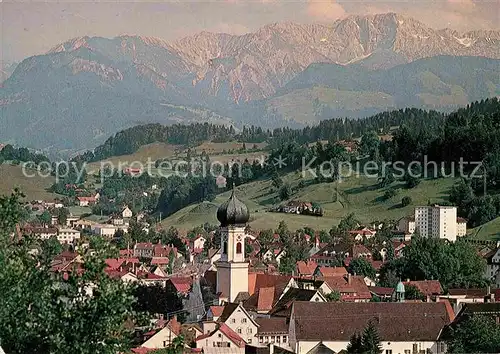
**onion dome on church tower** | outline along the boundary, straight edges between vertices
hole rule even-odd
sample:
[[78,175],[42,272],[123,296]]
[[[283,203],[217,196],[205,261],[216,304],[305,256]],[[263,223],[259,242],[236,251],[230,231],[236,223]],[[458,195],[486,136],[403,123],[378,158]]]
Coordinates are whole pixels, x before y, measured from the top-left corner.
[[230,225],[239,225],[246,224],[249,219],[249,212],[247,206],[235,196],[235,188],[233,184],[232,194],[229,199],[224,203],[220,205],[217,211],[217,217],[222,227]]

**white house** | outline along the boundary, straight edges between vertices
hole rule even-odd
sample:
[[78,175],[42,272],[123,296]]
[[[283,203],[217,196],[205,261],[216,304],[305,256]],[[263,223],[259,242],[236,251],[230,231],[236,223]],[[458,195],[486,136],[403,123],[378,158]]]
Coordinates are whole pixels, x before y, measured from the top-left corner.
[[57,240],[61,243],[73,244],[75,240],[79,240],[80,238],[80,231],[72,229],[66,228],[62,228],[58,230]]
[[500,248],[496,248],[498,249],[492,251],[485,255],[486,262],[485,277],[494,283],[496,287],[500,287]]
[[289,326],[289,342],[293,352],[300,354],[305,354],[318,345],[322,345],[335,352],[346,350],[351,336],[355,333],[361,333],[371,320],[377,328],[381,339],[382,351],[387,354],[406,354],[428,352],[435,354],[446,353],[446,345],[438,340],[440,333],[445,326],[451,323],[454,318],[453,310],[448,302],[412,303],[399,302],[361,303],[337,302],[295,302],[292,306],[292,311]]
[[258,325],[250,314],[246,311],[244,307],[239,304],[233,303],[227,303],[224,307],[224,309],[218,320],[219,323],[224,323],[235,332],[249,344],[254,342],[254,338],[257,332]]
[[92,233],[96,235],[107,237],[113,237],[116,232],[119,228],[117,226],[108,224],[95,224],[91,226]]
[[[156,349],[160,349],[168,347],[173,341],[177,336],[181,334],[181,325],[174,316],[163,328],[154,329],[146,334],[147,340],[140,346],[147,348]],[[158,321],[161,322],[162,320]]]
[[124,206],[126,207],[122,210],[121,214],[123,218],[131,218],[133,214],[131,210],[127,207],[129,206]]
[[196,338],[196,348],[202,348],[204,353],[209,354],[245,354],[245,341],[235,332],[225,324],[221,322],[214,330],[209,333],[206,333]]

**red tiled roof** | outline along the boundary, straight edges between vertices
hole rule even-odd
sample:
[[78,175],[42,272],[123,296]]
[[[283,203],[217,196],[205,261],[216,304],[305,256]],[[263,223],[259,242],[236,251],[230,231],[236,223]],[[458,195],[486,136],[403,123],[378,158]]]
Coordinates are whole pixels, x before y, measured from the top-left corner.
[[117,270],[122,264],[124,262],[123,259],[113,259],[109,258],[104,260],[108,268],[112,270]]
[[297,266],[297,270],[300,276],[301,275],[313,275],[314,272],[317,267],[317,263],[313,261],[306,261],[308,262],[302,261],[298,261],[296,265]]
[[275,288],[273,287],[265,287],[259,289],[258,297],[257,310],[260,311],[266,311],[271,310],[273,305],[275,292]]
[[248,291],[251,296],[259,289],[265,287],[280,287],[284,286],[288,284],[292,278],[291,276],[279,275],[259,273],[248,273]]
[[153,280],[166,280],[166,278],[153,273],[147,273],[145,277],[146,279]]
[[219,329],[219,330],[235,344],[240,348],[244,348],[246,343],[245,342],[240,336],[224,323],[221,323]]
[[319,270],[324,277],[338,276],[342,276],[347,275],[347,271],[345,267],[328,267],[322,266],[324,267],[320,267]]
[[182,334],[181,333],[181,323],[178,322],[176,317],[174,315],[174,317],[170,319],[166,326],[176,335]]
[[352,247],[352,257],[357,258],[361,255],[364,254],[371,254],[371,252],[366,246],[358,244],[357,244]]
[[[326,282],[329,287],[333,290],[340,292],[342,300],[347,301],[352,301],[358,299],[371,299],[371,294],[365,282],[363,276],[352,276],[346,275],[348,276],[322,277],[317,278]],[[350,277],[350,283],[348,282]]]
[[151,261],[151,265],[165,265],[169,264],[169,258],[165,257],[153,257]]
[[288,329],[287,318],[285,317],[271,317],[269,318],[259,317],[254,320],[259,325],[258,330],[258,334],[275,334],[288,333],[289,327]]
[[87,201],[92,202],[96,201],[95,197],[78,197],[76,198],[80,201]]
[[177,291],[177,292],[186,294],[190,292],[191,287],[192,283],[192,279],[189,277],[173,277],[168,280],[173,284],[173,285]]
[[394,293],[395,289],[390,287],[368,287],[370,291],[371,292],[377,295],[384,296],[390,296]]
[[425,280],[421,281],[409,281],[403,282],[404,286],[409,285],[414,286],[425,296],[438,295],[443,293],[443,291],[440,282],[437,280]]
[[133,255],[133,250],[129,249],[124,249],[126,250],[119,250],[120,257],[121,256]]
[[210,306],[209,310],[211,311],[214,317],[219,317],[221,316],[224,309],[224,306]]

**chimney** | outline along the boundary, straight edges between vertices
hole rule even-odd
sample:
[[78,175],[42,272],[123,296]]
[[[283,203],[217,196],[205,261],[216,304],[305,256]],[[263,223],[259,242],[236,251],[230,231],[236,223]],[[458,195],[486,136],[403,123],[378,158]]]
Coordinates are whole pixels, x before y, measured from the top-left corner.
[[348,281],[349,286],[351,283],[351,275],[352,274],[348,273],[348,280],[347,278]]

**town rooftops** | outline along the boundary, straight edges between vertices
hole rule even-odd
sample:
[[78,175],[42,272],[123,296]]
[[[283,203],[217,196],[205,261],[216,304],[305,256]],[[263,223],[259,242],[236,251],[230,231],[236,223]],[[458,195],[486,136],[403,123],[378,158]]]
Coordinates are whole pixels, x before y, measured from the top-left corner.
[[407,281],[402,283],[406,286],[411,285],[409,286],[414,286],[425,296],[439,295],[443,293],[443,290],[439,281],[437,280],[425,280],[421,281]]
[[343,341],[348,342],[353,333],[361,333],[370,320],[375,322],[382,341],[436,341],[443,327],[452,321],[449,310],[444,302],[414,303],[395,303],[383,302],[377,303],[373,302],[361,303],[337,302],[294,302],[292,312],[292,318],[295,322],[296,340],[301,341]]
[[258,332],[260,334],[288,334],[288,330],[289,330],[287,321],[287,317],[268,317],[270,318],[263,317],[259,317],[254,321],[259,325]]

